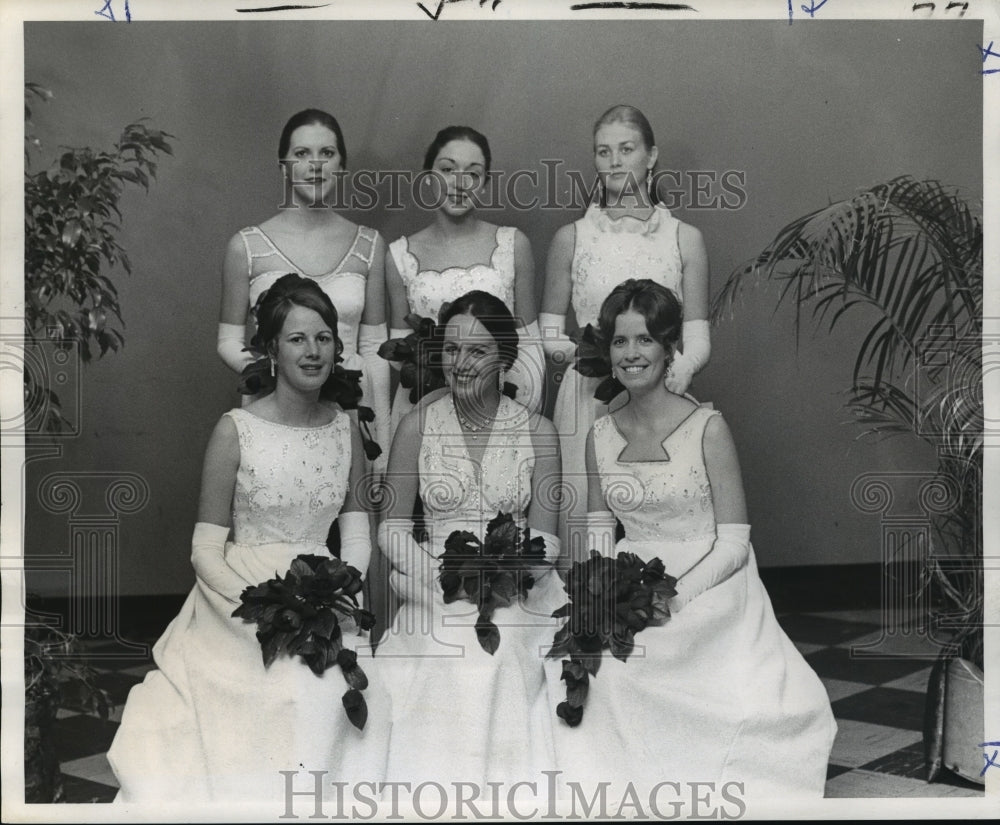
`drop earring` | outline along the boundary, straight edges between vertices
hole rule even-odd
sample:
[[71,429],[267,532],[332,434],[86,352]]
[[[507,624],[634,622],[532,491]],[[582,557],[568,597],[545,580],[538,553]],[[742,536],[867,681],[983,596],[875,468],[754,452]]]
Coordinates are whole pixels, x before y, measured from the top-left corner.
[[270,374],[272,378],[276,378],[276,368],[275,361],[272,356],[270,359],[269,357],[270,367]]
[[653,200],[653,173],[651,167],[647,169],[646,182],[647,193],[651,203]]
[[501,368],[498,373],[498,387],[499,391],[502,395],[504,391],[505,381],[505,372],[503,368]]

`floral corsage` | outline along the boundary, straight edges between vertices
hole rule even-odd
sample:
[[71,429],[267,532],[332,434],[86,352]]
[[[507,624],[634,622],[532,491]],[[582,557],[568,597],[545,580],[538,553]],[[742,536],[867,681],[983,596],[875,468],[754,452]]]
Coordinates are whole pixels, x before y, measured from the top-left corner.
[[360,607],[356,596],[362,590],[362,573],[338,558],[304,554],[294,559],[284,578],[278,575],[258,585],[247,587],[240,596],[241,603],[231,615],[257,624],[256,636],[261,645],[264,666],[269,667],[280,654],[298,655],[318,676],[334,664],[339,667],[349,687],[342,697],[344,709],[352,724],[362,730],[369,712],[362,692],[369,682],[353,651],[342,646],[343,631],[370,630],[375,624],[375,615]]
[[515,599],[526,596],[536,582],[530,568],[546,564],[544,540],[540,537],[531,537],[528,529],[520,530],[509,513],[500,513],[488,523],[483,542],[469,531],[455,531],[446,539],[444,553],[440,556],[439,579],[446,603],[464,599],[476,605],[479,611],[475,627],[477,638],[482,648],[491,655],[499,648],[500,632],[491,619],[496,608],[510,606]]
[[411,313],[404,318],[413,331],[406,338],[391,339],[383,343],[378,350],[378,355],[386,360],[401,362],[400,373],[400,385],[410,390],[409,399],[411,404],[415,404],[425,395],[435,390],[447,386],[442,370],[442,354],[443,338],[439,327],[433,320]]
[[592,551],[589,560],[573,563],[564,585],[570,600],[551,615],[556,618],[568,618],[567,622],[556,632],[548,658],[570,655],[563,662],[562,678],[566,683],[566,700],[557,706],[557,715],[574,728],[581,723],[591,675],[596,677],[601,664],[603,650],[608,649],[614,657],[624,662],[633,651],[635,634],[652,625],[662,625],[669,617],[668,599],[675,594],[676,579],[665,573],[662,561],[658,558],[645,562],[633,553],[621,552],[614,559]]
[[595,389],[594,398],[607,404],[624,390],[623,386],[612,374],[612,366],[604,341],[598,330],[588,323],[583,329],[576,330],[569,335],[577,345],[576,359],[574,367],[582,376],[603,379]]

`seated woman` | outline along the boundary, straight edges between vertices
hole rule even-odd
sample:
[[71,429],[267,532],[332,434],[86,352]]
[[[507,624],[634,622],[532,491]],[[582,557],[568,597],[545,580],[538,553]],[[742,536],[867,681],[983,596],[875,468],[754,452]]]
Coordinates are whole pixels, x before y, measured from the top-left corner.
[[[659,604],[670,611],[668,619],[640,599],[624,607],[636,646],[625,660],[603,654],[596,674],[573,673],[572,655],[565,669],[589,685],[581,717],[567,697],[563,662],[553,660],[547,671],[554,704],[566,697],[555,732],[557,763],[569,781],[613,781],[620,790],[631,781],[642,796],[659,782],[714,782],[717,792],[727,782],[743,783],[742,797],[785,798],[792,794],[822,796],[828,758],[836,728],[827,694],[821,682],[778,625],[754,560],[738,458],[728,427],[718,411],[699,406],[664,386],[682,322],[681,306],[670,290],[650,280],[629,280],[616,287],[600,307],[599,327],[616,377],[628,392],[627,404],[595,422],[588,437],[586,459],[590,480],[586,527],[588,546],[606,557],[627,551],[647,563],[658,557],[676,581],[676,593]],[[616,518],[624,527],[625,539],[614,542]]]
[[[337,333],[337,312],[319,284],[291,273],[277,280],[262,297],[257,309],[258,335],[270,358],[274,390],[245,407],[228,411],[216,426],[207,449],[191,557],[197,581],[180,612],[153,648],[157,668],[131,691],[108,758],[120,784],[119,802],[204,802],[284,804],[285,779],[278,771],[326,771],[323,787],[332,794],[331,781],[377,781],[383,776],[391,710],[370,656],[365,666],[369,715],[362,731],[352,724],[341,705],[347,684],[339,666],[317,675],[301,660],[282,655],[265,668],[254,624],[232,616],[244,589],[285,573],[298,554],[329,555],[325,543],[330,522],[339,519],[341,560],[364,572],[372,549],[369,516],[358,504],[366,470],[359,433],[346,412],[319,400],[341,346]],[[342,644],[361,655],[368,646],[367,634],[343,632]]]
[[[458,297],[442,314],[443,366],[450,391],[425,407],[416,407],[401,421],[392,444],[386,478],[390,502],[387,520],[379,527],[379,544],[393,566],[392,583],[402,603],[393,625],[377,647],[376,660],[391,689],[394,706],[387,779],[398,782],[459,781],[479,784],[543,778],[539,772],[554,766],[544,678],[543,649],[556,627],[550,613],[563,601],[559,576],[544,562],[558,557],[555,499],[560,480],[558,440],[552,424],[501,392],[504,376],[517,356],[518,334],[514,318],[501,299],[481,290]],[[475,581],[480,597],[494,593],[492,614],[483,618],[481,608],[450,588],[447,575],[439,575],[439,565],[454,549],[449,539],[457,531],[467,531],[466,542],[482,541],[497,514],[507,514],[518,528],[528,527],[531,537],[544,539],[544,556],[518,564],[517,577],[531,589],[512,592],[485,572]],[[419,543],[413,538],[412,503],[419,487],[429,538]]]

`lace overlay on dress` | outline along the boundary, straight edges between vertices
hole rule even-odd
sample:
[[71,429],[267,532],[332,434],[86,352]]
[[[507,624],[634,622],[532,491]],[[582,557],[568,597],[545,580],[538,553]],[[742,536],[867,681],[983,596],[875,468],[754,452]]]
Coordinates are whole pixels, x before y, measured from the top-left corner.
[[528,422],[531,414],[511,398],[502,397],[496,416],[496,421],[479,469],[470,458],[456,414],[452,397],[448,395],[427,407],[424,434],[419,454],[420,493],[432,532],[431,546],[442,550],[444,540],[459,521],[465,524],[465,528],[482,536],[487,523],[500,512],[510,513],[522,528],[531,495],[531,481],[535,458]]
[[[249,305],[253,307],[261,294],[284,274],[295,272],[316,281],[333,302],[338,314],[338,335],[343,343],[345,361],[356,354],[358,330],[364,309],[367,276],[372,263],[378,237],[377,230],[358,225],[351,247],[334,269],[316,277],[303,272],[288,258],[257,225],[239,230],[247,256],[248,275],[250,286]],[[359,368],[358,363],[348,363],[348,368]]]
[[233,503],[234,543],[252,545],[279,542],[325,544],[333,515],[338,514],[346,496],[351,463],[351,438],[349,418],[346,413],[338,412],[329,424],[311,428],[292,427],[267,421],[243,409],[235,409],[226,413],[236,425],[239,440],[240,458]]
[[592,205],[584,216],[575,223],[576,241],[571,269],[572,289],[572,304],[580,328],[589,323],[596,325],[601,304],[615,286],[630,278],[649,278],[674,291],[679,301],[683,304],[682,284],[683,268],[678,241],[679,222],[663,205],[655,207],[649,219],[643,220],[628,216],[612,220],[598,205]]
[[512,312],[515,308],[514,295],[515,267],[514,254],[515,227],[497,227],[496,242],[489,264],[476,264],[470,267],[448,267],[442,271],[427,269],[421,270],[418,259],[410,252],[406,236],[401,237],[389,245],[389,250],[406,288],[408,305],[412,313],[436,320],[442,304],[474,289],[484,290],[501,299]]
[[708,421],[719,411],[698,407],[664,439],[663,444],[669,459],[650,461],[620,461],[627,443],[611,415],[597,419],[593,425],[594,445],[602,492],[607,505],[622,523],[628,538],[633,541],[685,541],[715,535],[715,519],[711,488],[703,457],[703,437]]

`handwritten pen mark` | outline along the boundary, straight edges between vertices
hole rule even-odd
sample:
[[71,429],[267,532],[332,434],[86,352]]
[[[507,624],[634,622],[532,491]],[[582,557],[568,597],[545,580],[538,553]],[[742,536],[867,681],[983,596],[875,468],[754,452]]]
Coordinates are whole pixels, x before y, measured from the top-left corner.
[[[993,767],[1000,768],[1000,762],[996,761],[1000,754],[1000,750],[994,750],[991,757],[983,753],[985,764],[979,776],[984,776],[988,768]],[[989,747],[996,748],[1000,747],[1000,741],[993,742],[987,742],[981,743],[979,747]]]
[[[114,12],[112,8],[112,0],[105,0],[103,7],[101,9],[94,12],[96,15],[104,17],[110,21],[115,22]],[[126,22],[131,22],[131,15],[128,0],[125,0],[124,7]]]
[[235,9],[239,13],[243,13],[274,12],[279,11],[302,10],[328,7],[330,3],[317,5],[285,5],[269,7],[253,8],[242,8]]
[[[463,0],[439,0],[438,7],[435,13],[432,14],[428,8],[418,1],[417,6],[434,21],[438,20],[445,4],[463,2]],[[500,4],[502,0],[492,0],[491,9],[495,11]],[[481,9],[489,0],[479,0],[479,5]]]
[[[988,57],[996,57],[1000,58],[1000,53],[994,52],[993,50],[994,41],[991,41],[985,49],[981,45],[977,44],[982,56],[982,63],[985,63]],[[1000,69],[982,69],[981,74],[985,75],[1000,72]]]
[[960,17],[964,15],[967,10],[968,10],[969,4],[968,2],[950,2],[946,7],[946,12],[956,7],[960,7],[963,9],[959,14]]
[[809,6],[802,5],[801,7],[802,11],[810,15],[810,17],[814,17],[816,12],[826,4],[827,0],[821,0],[817,4],[815,0],[811,0],[811,5]]
[[936,8],[936,4],[932,2],[925,2],[923,3],[917,3],[913,4],[911,11],[915,12],[922,9],[929,7],[932,11]]
[[595,2],[589,3],[574,4],[569,8],[573,11],[580,10],[603,9],[653,10],[672,11],[698,11],[692,7],[684,4],[637,2]]

